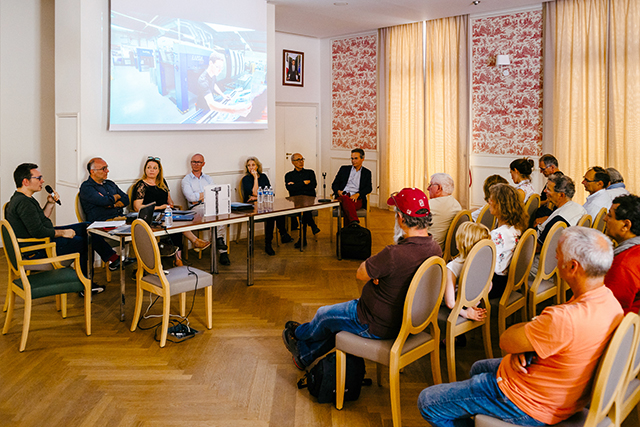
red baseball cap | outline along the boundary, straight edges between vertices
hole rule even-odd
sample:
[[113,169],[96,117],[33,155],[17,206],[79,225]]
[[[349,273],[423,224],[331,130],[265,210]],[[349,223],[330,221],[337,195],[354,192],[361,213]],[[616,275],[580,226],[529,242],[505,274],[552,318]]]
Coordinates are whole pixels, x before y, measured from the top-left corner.
[[[412,217],[426,217],[430,212],[428,199],[425,193],[419,189],[415,188],[404,188],[404,189],[391,195],[387,201],[387,205],[396,206],[398,210]],[[416,213],[421,210],[425,210],[424,212]]]

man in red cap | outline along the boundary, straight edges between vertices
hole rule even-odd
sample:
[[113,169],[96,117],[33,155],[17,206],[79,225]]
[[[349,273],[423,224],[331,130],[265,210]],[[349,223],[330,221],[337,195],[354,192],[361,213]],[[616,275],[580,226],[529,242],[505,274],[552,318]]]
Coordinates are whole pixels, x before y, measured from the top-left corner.
[[441,248],[432,238],[427,230],[432,221],[427,197],[421,190],[413,188],[405,188],[401,192],[392,194],[386,204],[396,207],[396,244],[387,246],[380,252],[364,261],[357,270],[356,276],[358,280],[366,281],[359,299],[319,308],[311,322],[300,324],[294,321],[288,321],[283,332],[283,339],[287,348],[292,354],[294,363],[298,369],[303,370],[319,357],[333,349],[335,345],[335,335],[341,331],[347,331],[366,338],[379,339],[388,339],[395,338],[400,330],[406,294],[414,274],[423,262],[432,256],[442,256]]

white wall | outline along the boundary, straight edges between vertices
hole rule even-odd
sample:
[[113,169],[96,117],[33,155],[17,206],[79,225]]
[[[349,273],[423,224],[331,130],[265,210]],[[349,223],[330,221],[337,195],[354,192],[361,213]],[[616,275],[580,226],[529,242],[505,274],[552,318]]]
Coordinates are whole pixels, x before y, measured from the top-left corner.
[[[55,20],[56,24],[55,41],[55,84],[56,94],[55,111],[57,115],[69,114],[78,116],[78,162],[74,165],[74,159],[65,159],[77,173],[78,184],[86,178],[85,164],[93,156],[103,157],[110,166],[110,178],[127,188],[133,181],[141,176],[142,166],[148,155],[161,157],[165,175],[172,189],[172,196],[180,202],[179,181],[189,170],[189,157],[196,152],[201,152],[206,158],[205,172],[213,176],[216,182],[232,184],[232,188],[237,186],[242,175],[244,161],[248,155],[258,156],[267,171],[275,169],[275,117],[270,117],[268,130],[233,131],[107,132],[109,51],[108,27],[109,21],[108,0],[83,1],[79,0],[55,0]],[[267,5],[269,60],[268,65],[269,75],[268,109],[270,114],[275,111],[275,93],[278,56],[274,51],[275,41],[275,9],[273,5]],[[63,204],[63,209],[58,209],[57,223],[64,223],[76,220],[70,204]],[[64,200],[75,196],[76,188],[57,188]],[[60,135],[58,142],[59,147],[75,143]],[[62,169],[58,176],[65,175]],[[66,167],[59,161],[61,169]]]
[[54,89],[54,0],[1,0],[0,5],[0,169],[0,206],[7,202],[15,190],[12,174],[17,165],[24,162],[32,162],[38,164],[48,183],[53,183],[54,175],[53,163],[49,160],[53,157]]

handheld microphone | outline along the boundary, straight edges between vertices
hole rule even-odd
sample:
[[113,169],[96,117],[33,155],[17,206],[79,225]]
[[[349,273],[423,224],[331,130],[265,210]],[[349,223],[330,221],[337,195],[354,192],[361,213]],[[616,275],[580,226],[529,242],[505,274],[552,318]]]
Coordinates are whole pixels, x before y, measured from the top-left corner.
[[[46,192],[49,194],[53,195],[54,191],[51,186],[47,185],[45,187]],[[58,205],[62,205],[61,204],[60,200],[56,200],[56,202]]]

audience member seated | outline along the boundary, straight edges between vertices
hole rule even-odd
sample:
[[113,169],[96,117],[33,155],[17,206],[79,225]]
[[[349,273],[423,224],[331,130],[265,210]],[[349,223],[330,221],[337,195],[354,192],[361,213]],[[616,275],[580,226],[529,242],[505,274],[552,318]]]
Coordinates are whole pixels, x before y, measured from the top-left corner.
[[[563,174],[558,168],[558,161],[552,154],[545,154],[539,158],[539,169],[546,179],[553,174]],[[532,224],[536,219],[541,218],[544,220],[552,213],[556,206],[549,206],[546,191],[546,184],[540,195],[540,206],[533,217],[534,218],[530,218]]]
[[431,219],[427,197],[420,189],[406,188],[398,193],[394,193],[386,202],[390,205],[396,207],[395,225],[397,244],[385,247],[382,251],[363,262],[357,270],[356,278],[366,282],[359,299],[319,308],[311,322],[302,324],[292,321],[287,322],[283,334],[283,339],[287,348],[292,354],[294,363],[298,369],[303,370],[318,358],[335,347],[335,334],[341,331],[347,331],[366,338],[379,339],[390,339],[396,337],[401,327],[406,294],[414,274],[423,262],[432,256],[442,256],[442,250],[427,232]]
[[[290,196],[306,195],[312,197],[316,197],[316,188],[317,184],[315,172],[312,170],[304,168],[304,157],[299,153],[294,153],[291,157],[291,161],[295,169],[285,174],[285,184]],[[303,235],[305,239],[303,243],[306,247],[306,226],[310,226],[314,235],[318,234],[320,231],[315,222],[311,211],[302,212],[302,222],[304,229]],[[297,224],[297,217],[292,216],[292,224]],[[300,249],[301,242],[299,241],[294,246]]]
[[548,181],[545,188],[545,192],[550,203],[557,207],[546,220],[538,218],[534,224],[536,226],[538,235],[538,248],[541,248],[548,232],[555,223],[560,221],[564,222],[569,226],[575,226],[581,217],[587,213],[584,207],[571,200],[575,194],[575,186],[573,181],[569,176],[558,174],[553,174],[548,177]]
[[512,325],[500,338],[500,347],[509,354],[504,358],[477,361],[471,368],[469,380],[431,386],[421,392],[417,403],[422,415],[433,427],[466,426],[471,417],[478,414],[488,415],[517,425],[538,426],[557,423],[582,410],[589,399],[592,383],[600,358],[613,334],[623,317],[623,311],[612,293],[604,284],[604,276],[611,264],[613,256],[612,245],[598,230],[581,227],[571,227],[562,232],[557,253],[560,276],[566,281],[575,296],[567,303],[545,308],[542,313],[529,322]]
[[[54,227],[50,217],[56,204],[59,200],[59,195],[55,191],[47,196],[47,202],[42,209],[33,195],[41,190],[45,181],[36,164],[30,163],[23,163],[16,168],[13,175],[17,190],[13,194],[6,208],[5,217],[10,224],[17,238],[49,238],[56,243],[56,254],[61,255],[76,253],[80,254],[81,269],[84,275],[87,276],[88,251],[86,230],[88,223],[83,223]],[[46,255],[44,250],[25,253],[24,258],[44,258]],[[92,293],[99,293],[104,291],[104,287],[92,283]],[[100,248],[103,256],[105,248]],[[112,249],[107,244],[108,250]]]
[[612,200],[619,196],[631,194],[626,188],[623,177],[618,170],[612,167],[610,167],[605,169],[609,175],[610,181],[607,191]]
[[526,203],[530,196],[536,192],[531,182],[531,175],[534,165],[534,161],[526,158],[520,158],[522,159],[517,159],[511,162],[510,167],[511,178],[516,185],[516,189],[521,202]]
[[613,263],[604,280],[606,285],[613,293],[620,303],[625,313],[631,312],[640,313],[640,198],[634,195],[616,196],[605,218],[606,226],[606,234],[618,243],[614,250],[614,256]]
[[[255,157],[249,157],[245,163],[245,168],[246,172],[241,183],[244,202],[254,202],[258,200],[258,189],[268,187],[271,185],[268,177],[262,173],[262,163]],[[288,243],[293,240],[286,229],[284,216],[279,216],[275,218],[272,217],[265,219],[265,252],[271,256],[275,255],[272,245],[273,235],[275,224],[280,232],[282,243]]]
[[483,190],[485,203],[486,204],[472,212],[472,220],[475,222],[478,218],[480,213],[484,208],[487,204],[490,194],[490,188],[494,185],[500,183],[508,184],[508,181],[501,176],[496,174],[497,175],[492,175],[486,178],[483,185]]
[[492,287],[489,295],[490,299],[500,298],[505,290],[508,279],[507,275],[512,257],[519,239],[528,226],[528,215],[516,189],[506,184],[496,184],[490,189],[489,206],[490,211],[498,220],[497,228],[491,231],[491,238],[496,246],[496,260],[495,271],[492,281]]
[[604,168],[597,166],[589,169],[584,175],[582,183],[586,191],[590,194],[587,198],[583,206],[589,215],[594,219],[603,207],[607,209],[610,208],[612,199],[606,189],[607,189],[610,180],[607,172]]
[[[481,224],[477,224],[472,222],[464,222],[458,229],[455,237],[457,246],[459,253],[457,257],[450,261],[447,265],[447,277],[444,298],[444,303],[449,309],[453,309],[455,305],[458,288],[458,279],[461,274],[467,256],[475,244],[482,240],[491,239],[490,233],[487,227]],[[472,320],[480,321],[486,319],[486,309],[478,307],[467,307],[460,310],[460,316]]]
[[357,209],[366,208],[367,201],[366,197],[372,190],[372,178],[371,171],[362,166],[365,157],[364,150],[357,148],[351,151],[351,160],[352,166],[345,165],[340,168],[332,184],[332,188],[334,196],[340,202],[343,213],[345,226],[355,222],[359,222],[357,215]]
[[[91,159],[86,166],[90,175],[88,179],[81,184],[79,195],[80,202],[87,221],[91,223],[98,221],[104,221],[123,216],[124,207],[129,205],[129,197],[112,181],[107,179],[109,171],[108,164],[102,159],[98,157]],[[102,236],[94,235],[92,239],[92,246],[104,262],[108,262],[110,271],[116,271],[120,265],[120,257],[105,240]],[[123,266],[134,263],[136,258],[126,258]]]
[[[133,186],[132,197],[132,204],[133,208],[136,212],[140,210],[142,206],[155,202],[155,211],[163,211],[168,207],[172,207],[174,205],[167,182],[163,177],[163,171],[160,158],[149,156],[144,165],[142,178],[137,181]],[[169,235],[174,246],[178,248],[176,255],[176,266],[183,266],[181,259],[182,255],[182,237],[180,233],[173,233]],[[196,248],[205,249],[211,243],[197,238],[191,231],[181,233],[190,240]]]
[[445,240],[450,224],[453,219],[462,209],[461,205],[452,195],[454,188],[454,182],[451,176],[445,173],[436,173],[431,176],[429,185],[427,189],[429,194],[429,203],[433,221],[430,231],[432,236],[442,249],[444,249]]
[[[182,191],[190,209],[200,204],[204,203],[204,187],[214,184],[212,178],[206,174],[202,172],[205,162],[203,155],[198,153],[192,156],[190,163],[191,167],[191,172],[184,177],[181,183]],[[217,239],[216,243],[219,254],[219,260],[222,265],[230,265],[230,260],[227,251],[227,246],[224,239],[225,231],[225,227],[217,227]]]

